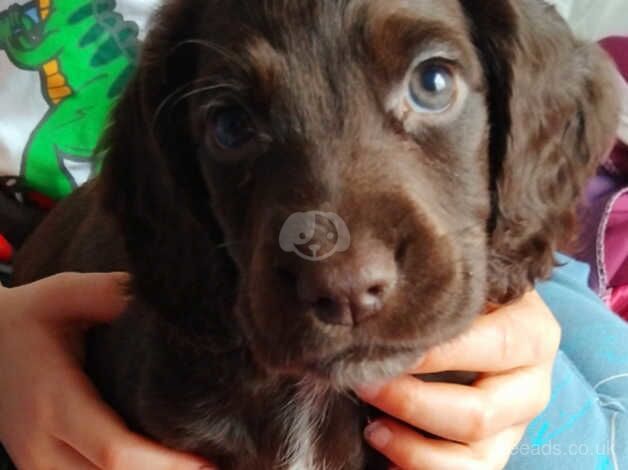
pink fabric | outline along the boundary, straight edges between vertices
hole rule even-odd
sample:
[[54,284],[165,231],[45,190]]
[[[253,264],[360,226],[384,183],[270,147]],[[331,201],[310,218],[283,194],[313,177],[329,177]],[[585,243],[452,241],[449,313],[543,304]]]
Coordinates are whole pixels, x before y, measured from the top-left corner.
[[606,229],[604,233],[604,252],[606,264],[607,282],[609,287],[612,288],[628,285],[628,250],[628,192],[623,191],[614,200],[610,208]]
[[613,58],[617,64],[618,68],[623,75],[624,79],[628,81],[628,37],[620,36],[615,36],[604,39],[600,43],[609,53]]
[[[623,285],[623,286],[613,289],[608,302],[609,306],[613,311],[618,312],[628,312],[628,285]],[[628,320],[626,316],[623,317]]]

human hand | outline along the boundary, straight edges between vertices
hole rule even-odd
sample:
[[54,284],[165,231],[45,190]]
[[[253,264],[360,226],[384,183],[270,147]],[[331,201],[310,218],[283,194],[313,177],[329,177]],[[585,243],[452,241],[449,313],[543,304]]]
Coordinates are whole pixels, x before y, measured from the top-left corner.
[[403,376],[383,386],[369,386],[357,391],[360,398],[385,412],[388,416],[373,422],[364,430],[367,441],[398,467],[407,470],[433,469],[472,470],[502,469],[507,464],[513,450],[521,440],[530,422],[541,413],[549,402],[553,364],[560,344],[560,327],[550,311],[536,292],[531,292],[515,304],[501,308],[493,313],[479,317],[469,331],[453,341],[428,351],[409,374],[424,374],[448,371],[471,371],[481,373],[471,386],[442,383],[428,383],[410,375]]
[[61,274],[26,286],[8,289],[0,286],[0,384],[0,440],[19,469],[33,470],[46,469],[81,470],[196,470],[213,467],[197,458],[166,449],[130,432],[112,410],[101,401],[96,390],[81,370],[82,340],[84,331],[90,324],[111,321],[123,310],[126,303],[121,287],[127,278],[125,274]]

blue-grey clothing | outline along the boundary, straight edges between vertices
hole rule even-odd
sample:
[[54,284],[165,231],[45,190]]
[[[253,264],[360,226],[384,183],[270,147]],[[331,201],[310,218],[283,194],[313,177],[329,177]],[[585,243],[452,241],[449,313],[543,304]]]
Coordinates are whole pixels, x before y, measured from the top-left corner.
[[561,348],[554,367],[552,400],[544,412],[531,424],[522,442],[514,452],[507,470],[585,470],[628,469],[628,324],[608,310],[598,297],[587,288],[589,266],[558,255],[562,265],[556,269],[552,279],[538,285],[538,291],[557,318],[563,329]]

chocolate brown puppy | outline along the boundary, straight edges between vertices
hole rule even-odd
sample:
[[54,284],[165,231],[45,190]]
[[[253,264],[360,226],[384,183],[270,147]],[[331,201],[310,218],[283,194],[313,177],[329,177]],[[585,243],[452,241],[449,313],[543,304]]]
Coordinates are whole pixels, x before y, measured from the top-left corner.
[[553,252],[572,237],[575,207],[586,180],[613,139],[618,117],[611,61],[595,46],[576,40],[553,9],[540,0],[170,0],[159,11],[145,45],[139,70],[116,108],[101,148],[106,155],[101,176],[58,206],[27,243],[16,261],[16,282],[23,283],[60,271],[129,270],[133,300],[126,314],[111,326],[94,330],[88,338],[87,368],[103,395],[135,429],[174,448],[191,451],[211,459],[225,469],[358,470],[380,466],[360,437],[367,411],[349,394],[352,386],[401,374],[424,350],[462,333],[487,304],[513,301],[554,268]]

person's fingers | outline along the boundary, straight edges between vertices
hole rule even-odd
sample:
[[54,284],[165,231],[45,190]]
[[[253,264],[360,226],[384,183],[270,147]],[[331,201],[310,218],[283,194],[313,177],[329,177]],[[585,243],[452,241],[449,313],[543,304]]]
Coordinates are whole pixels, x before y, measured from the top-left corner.
[[391,419],[381,419],[370,424],[365,430],[364,434],[365,438],[370,445],[389,459],[392,463],[405,470],[431,470],[435,469],[444,470],[481,470],[479,462],[475,465],[470,465],[473,461],[473,454],[467,446],[449,441],[432,439],[425,436]]
[[98,468],[110,470],[144,469],[159,470],[198,470],[203,467],[212,468],[200,459],[168,450],[130,432],[109,407],[101,401],[95,390],[85,377],[78,370],[73,377],[68,378],[68,382],[77,384],[66,392],[63,397],[59,397],[54,413],[56,437],[78,451]]
[[431,383],[421,381],[411,376],[403,376],[380,388],[365,388],[357,391],[358,396],[387,414],[413,426],[437,436],[454,441],[467,443],[480,441],[514,425],[530,421],[542,411],[549,401],[550,385],[548,368],[523,368],[501,376],[484,377],[471,386],[443,383]]
[[46,467],[63,469],[68,470],[98,470],[98,468],[66,444],[60,441],[53,441],[51,444],[53,448],[49,456],[46,456]]
[[485,462],[484,468],[502,469],[506,467],[516,446],[520,444],[527,430],[529,423],[522,423],[507,429],[490,438],[478,443],[471,444],[470,446],[475,456]]
[[14,295],[20,294],[20,290],[29,289],[28,301],[32,311],[32,315],[40,317],[45,316],[45,319],[81,320],[87,320],[95,322],[109,322],[116,318],[124,309],[128,300],[125,291],[129,276],[124,273],[96,273],[90,274],[64,273],[41,280],[29,285],[15,288]]
[[405,470],[484,470],[488,468],[502,468],[507,464],[512,450],[520,441],[525,431],[526,426],[515,426],[479,444],[470,446],[449,441],[430,438],[391,419],[385,418],[370,424],[365,430],[365,438],[370,445],[389,459],[395,467]]
[[432,373],[448,371],[493,372],[500,372],[545,362],[554,357],[560,342],[561,332],[559,324],[536,292],[530,292],[519,302],[502,308],[491,314],[481,316],[476,319],[471,329],[451,341],[431,349],[423,356],[409,373],[415,374]]
[[103,469],[110,470],[147,469],[154,470],[216,470],[216,467],[193,456],[180,453],[161,447],[144,439],[138,438],[136,443],[132,445],[128,443],[114,451],[112,455],[114,464],[103,468]]
[[30,435],[28,440],[18,439],[21,443],[22,448],[13,448],[10,443],[4,442],[5,448],[11,460],[17,469],[31,469],[35,470],[44,469],[85,470],[99,470],[94,465],[64,443],[46,435],[38,434],[35,436]]

